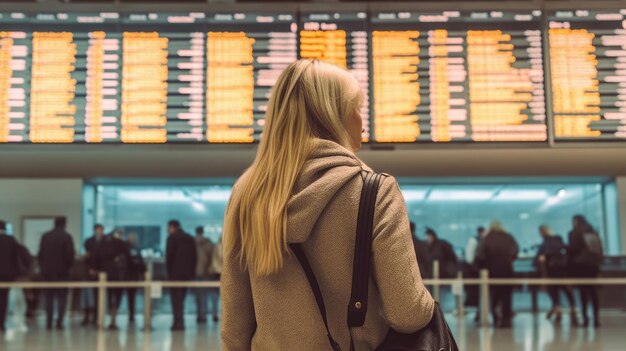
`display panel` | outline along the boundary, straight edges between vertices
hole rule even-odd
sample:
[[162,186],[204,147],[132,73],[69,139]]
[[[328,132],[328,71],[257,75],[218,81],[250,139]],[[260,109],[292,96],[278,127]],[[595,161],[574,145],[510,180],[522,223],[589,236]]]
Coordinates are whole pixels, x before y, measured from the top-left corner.
[[123,14],[121,18],[122,41],[121,104],[121,141],[125,143],[155,143],[192,141],[202,142],[204,133],[204,77],[205,63],[204,12],[168,14],[156,13],[133,13]]
[[297,46],[297,25],[295,13],[217,13],[208,16],[207,51],[208,68],[206,74],[207,89],[206,94],[207,111],[206,118],[207,129],[206,138],[210,143],[247,143],[259,140],[263,125],[271,88],[276,82],[281,72],[292,62],[298,59]]
[[301,14],[300,47],[300,57],[305,58],[322,60],[347,69],[355,75],[365,93],[365,100],[361,112],[363,123],[363,141],[370,141],[369,66],[369,51],[367,27],[367,12],[310,12]]
[[309,9],[301,12],[279,12],[159,13],[0,13],[0,142],[65,143],[251,143],[260,141],[270,91],[281,71],[299,57],[324,60],[348,69],[356,76],[365,92],[366,100],[361,112],[364,126],[363,140],[373,142],[482,142],[547,141],[543,74],[541,15],[540,11],[492,12],[406,12],[318,11]]
[[501,12],[471,12],[445,11],[441,12],[380,12],[372,14],[370,30],[372,39],[373,119],[374,139],[378,142],[443,142],[546,141],[547,137],[541,40],[541,11]]
[[28,140],[29,114],[28,106],[29,102],[29,93],[31,57],[31,34],[28,25],[29,21],[24,14],[10,13],[0,13],[0,143],[13,142],[23,142]]
[[552,98],[552,109],[554,116],[555,141],[569,141],[592,140],[606,141],[626,139],[626,24],[625,20],[626,10],[604,10],[600,11],[582,10],[565,10],[548,12],[550,69]]

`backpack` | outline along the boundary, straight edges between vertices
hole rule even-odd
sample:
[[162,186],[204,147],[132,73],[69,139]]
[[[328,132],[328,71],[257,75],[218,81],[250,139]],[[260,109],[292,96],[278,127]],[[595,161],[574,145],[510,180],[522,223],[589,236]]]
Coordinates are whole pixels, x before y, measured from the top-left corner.
[[548,246],[548,251],[546,252],[547,262],[547,267],[550,269],[554,269],[565,268],[567,265],[567,250],[565,245],[559,236],[554,238],[552,245]]
[[579,265],[584,266],[597,268],[601,266],[603,262],[604,257],[603,250],[603,246],[598,234],[594,232],[585,232],[583,235],[583,243],[584,241],[583,250],[574,258],[574,262]]

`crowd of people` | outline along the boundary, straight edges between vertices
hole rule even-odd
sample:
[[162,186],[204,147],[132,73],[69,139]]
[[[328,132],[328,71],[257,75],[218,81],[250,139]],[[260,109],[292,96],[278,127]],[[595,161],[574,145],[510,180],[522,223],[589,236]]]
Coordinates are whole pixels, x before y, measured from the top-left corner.
[[[478,227],[476,235],[471,237],[466,247],[463,262],[457,257],[451,244],[439,238],[436,232],[430,228],[426,228],[426,240],[418,240],[415,234],[415,225],[411,223],[416,254],[423,277],[432,278],[434,262],[438,262],[440,278],[454,278],[461,269],[466,278],[478,278],[480,269],[488,269],[490,278],[514,278],[513,262],[518,258],[519,248],[515,239],[503,226],[499,221],[493,221],[488,228]],[[552,278],[598,278],[603,258],[602,242],[597,232],[583,215],[575,215],[572,219],[572,228],[568,235],[568,244],[547,225],[541,225],[538,230],[542,238],[534,263],[541,277]],[[600,327],[598,288],[593,285],[582,285],[574,287],[579,291],[581,306],[582,323],[579,322],[578,313],[572,287],[567,285],[548,285],[546,289],[551,300],[552,306],[546,317],[557,322],[561,321],[562,313],[560,301],[560,292],[564,293],[570,305],[570,321],[573,326],[587,326],[591,323],[588,311],[589,303],[592,307],[593,327]],[[512,304],[513,285],[492,285],[490,289],[491,310],[494,326],[511,328],[513,315]],[[466,306],[479,307],[479,295],[478,286],[470,285],[466,287]],[[481,320],[477,310],[475,321]]]
[[[84,255],[77,256],[72,235],[66,231],[66,217],[57,217],[54,222],[54,228],[42,235],[38,254],[34,258],[22,244],[6,233],[6,223],[0,220],[0,282],[8,282],[20,279],[32,280],[36,273],[40,280],[48,282],[87,281],[97,281],[100,272],[105,273],[108,281],[139,281],[144,279],[147,269],[139,247],[137,234],[130,233],[126,236],[119,228],[106,236],[104,226],[98,223],[94,227],[94,234],[84,242]],[[172,220],[167,223],[168,233],[165,262],[168,279],[175,281],[219,281],[222,268],[222,241],[214,243],[204,236],[204,227],[196,228],[194,237],[186,233],[178,220]],[[63,329],[69,288],[51,288],[43,290],[47,330]],[[135,307],[137,288],[107,288],[109,329],[117,330],[117,316],[125,291],[127,296],[128,320],[130,325],[135,324]],[[219,321],[219,288],[195,288],[197,323],[206,324],[210,298],[212,315],[215,322]],[[98,288],[80,289],[79,301],[83,311],[82,326],[96,325],[98,320]],[[174,322],[171,330],[184,330],[184,305],[187,288],[171,288],[170,293]],[[26,317],[34,317],[39,297],[36,289],[23,289],[27,306]],[[0,331],[5,332],[9,289],[0,289]]]
[[[103,225],[95,224],[93,236],[84,241],[85,254],[77,259],[72,235],[66,232],[66,218],[60,217],[55,220],[54,228],[42,236],[39,253],[33,258],[24,246],[6,233],[6,223],[0,220],[0,282],[11,281],[33,275],[34,267],[38,266],[41,279],[48,282],[62,282],[76,280],[96,281],[100,272],[106,273],[108,281],[143,281],[147,269],[138,244],[138,237],[132,233],[127,236],[119,229],[106,236]],[[439,265],[439,278],[454,278],[461,269],[466,278],[478,277],[479,269],[487,269],[492,278],[514,278],[513,263],[518,256],[518,244],[499,221],[493,221],[487,229],[479,226],[475,235],[471,237],[465,249],[465,257],[459,259],[450,243],[440,238],[432,227],[425,230],[426,240],[418,240],[415,234],[415,224],[411,223],[416,254],[422,276],[431,279],[435,260]],[[540,225],[539,230],[542,241],[534,261],[540,276],[550,278],[592,278],[598,276],[603,257],[602,244],[596,231],[582,215],[575,215],[572,220],[572,228],[569,233],[567,243],[547,225]],[[223,255],[221,242],[215,243],[205,237],[203,227],[196,227],[194,237],[186,233],[178,220],[170,220],[167,225],[168,231],[165,262],[168,279],[176,281],[219,281],[222,268]],[[566,296],[570,310],[571,325],[589,326],[588,305],[592,307],[593,326],[600,327],[599,303],[597,287],[593,285],[575,286],[580,295],[582,323],[578,317],[578,310],[572,287],[567,285],[548,285],[546,289],[553,305],[547,317],[558,322],[562,319],[561,292]],[[44,290],[44,301],[47,329],[63,329],[66,309],[68,288],[57,288]],[[493,285],[491,289],[491,310],[495,326],[511,327],[513,285]],[[110,329],[117,330],[117,316],[123,296],[126,291],[129,324],[135,323],[135,304],[137,288],[109,288],[107,294]],[[219,321],[219,290],[212,288],[194,288],[198,324],[207,323],[207,314],[211,314],[215,322]],[[97,325],[98,288],[91,288],[80,291],[80,304],[83,310],[82,326]],[[184,330],[184,304],[187,288],[172,288],[170,292],[173,317],[172,330]],[[28,317],[32,317],[37,307],[38,296],[36,289],[24,289]],[[0,289],[0,330],[4,330],[7,311],[8,289]],[[478,285],[466,286],[465,305],[479,307]],[[478,311],[475,320],[480,318]]]

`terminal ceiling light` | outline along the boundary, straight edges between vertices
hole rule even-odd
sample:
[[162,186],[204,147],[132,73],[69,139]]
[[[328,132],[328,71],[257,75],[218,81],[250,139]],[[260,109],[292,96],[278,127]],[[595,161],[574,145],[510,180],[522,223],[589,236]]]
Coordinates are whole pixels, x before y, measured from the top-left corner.
[[429,194],[428,200],[433,201],[485,201],[491,199],[493,195],[494,191],[482,190],[434,190]]
[[202,201],[228,201],[230,197],[232,191],[224,189],[219,189],[221,190],[216,190],[204,191],[200,197]]
[[198,201],[192,201],[191,204],[194,210],[195,210],[198,212],[205,212],[206,210],[206,208],[204,204]]
[[402,193],[405,200],[406,201],[421,201],[425,199],[426,195],[426,190],[408,189],[406,190],[401,190]]
[[523,190],[504,190],[499,193],[494,199],[494,201],[518,201],[541,200],[546,200],[549,196],[548,191],[544,190]]
[[189,198],[179,191],[159,190],[132,190],[128,191],[124,190],[119,193],[122,200],[132,201],[139,202],[189,202]]

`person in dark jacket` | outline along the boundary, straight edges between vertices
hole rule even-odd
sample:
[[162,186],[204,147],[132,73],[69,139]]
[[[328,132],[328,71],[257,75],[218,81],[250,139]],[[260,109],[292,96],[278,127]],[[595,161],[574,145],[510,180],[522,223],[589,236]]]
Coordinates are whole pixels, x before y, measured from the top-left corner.
[[439,263],[439,278],[452,278],[456,277],[457,266],[458,260],[451,244],[445,240],[439,239],[437,233],[431,228],[426,228],[426,234],[428,245],[428,249],[430,253],[431,267],[437,260]]
[[[568,264],[570,275],[575,278],[597,278],[599,275],[600,265],[588,264],[579,262],[578,257],[584,254],[589,249],[584,238],[586,234],[597,235],[597,233],[584,216],[580,215],[575,215],[572,220],[573,227],[568,236],[568,247],[567,251],[568,257]],[[588,308],[588,303],[591,299],[595,327],[600,327],[599,303],[597,286],[593,285],[581,285],[577,287],[580,295],[583,322],[581,326],[586,327],[589,325]]]
[[[44,234],[41,240],[38,261],[42,277],[44,281],[52,282],[59,281],[69,281],[70,270],[74,262],[75,252],[72,236],[66,230],[66,223],[67,221],[65,217],[57,217],[54,222],[54,229]],[[63,323],[66,307],[68,290],[63,288],[58,289],[46,289],[46,305],[47,327],[49,331],[53,327],[54,307],[55,301],[57,306],[57,316],[56,325],[57,329],[64,329]]]
[[[95,264],[95,260],[96,252],[100,243],[104,237],[104,226],[100,224],[94,224],[94,235],[85,241],[84,245],[85,251],[85,260],[88,270],[88,280],[95,281],[98,279],[97,274],[97,270]],[[81,325],[86,326],[90,324],[96,325],[97,321],[97,314],[96,301],[98,301],[98,288],[88,288],[82,293],[86,294],[84,310],[84,318]]]
[[[26,282],[31,282],[37,280],[37,261],[36,257],[32,256],[28,248],[21,243],[18,242],[18,255],[19,269],[17,281]],[[28,319],[34,318],[37,310],[40,289],[32,289],[24,288],[22,291],[24,300],[26,304],[25,317]]]
[[[95,257],[95,266],[98,272],[106,272],[108,281],[123,281],[125,278],[125,273],[131,260],[129,248],[126,242],[122,241],[122,232],[116,229],[112,234],[108,235],[103,238],[98,246]],[[116,318],[123,292],[123,288],[108,288],[107,292],[110,318],[109,330],[117,330]]]
[[429,246],[427,242],[418,238],[416,234],[416,228],[415,223],[411,221],[410,224],[410,228],[412,235],[413,242],[420,271],[420,273],[423,279],[427,279],[432,277],[432,270],[430,253]]
[[[15,280],[18,269],[18,244],[14,238],[6,234],[6,222],[0,220],[0,282],[9,282]],[[5,324],[9,294],[9,289],[4,288],[0,288],[0,334],[4,333],[5,329]]]
[[[196,274],[197,255],[194,238],[183,231],[179,221],[171,219],[168,223],[168,238],[166,248],[166,266],[169,279],[175,281],[189,281],[194,280]],[[184,330],[184,304],[186,292],[186,288],[171,288],[171,296],[172,308],[174,316],[174,323],[171,330]]]
[[[136,234],[132,233],[128,235],[127,243],[129,248],[130,261],[127,270],[127,275],[125,279],[129,281],[141,281],[145,279],[146,266],[142,256],[141,251],[137,244],[138,239]],[[126,288],[129,316],[129,324],[133,324],[135,321],[135,304],[137,288]]]
[[[565,278],[567,275],[567,252],[566,247],[561,237],[553,233],[549,226],[544,224],[539,227],[539,232],[543,239],[543,241],[538,250],[535,260],[535,264],[540,271],[544,271],[547,278]],[[564,292],[571,308],[571,316],[570,321],[573,326],[578,325],[575,303],[571,287],[563,285],[548,285],[547,290],[552,302],[552,307],[548,314],[547,318],[551,319],[553,315],[558,323],[561,319],[560,292]]]
[[[517,243],[513,237],[504,230],[501,223],[497,221],[493,221],[487,234],[480,242],[476,259],[478,260],[480,267],[488,269],[490,277],[497,278],[513,278],[513,263],[518,255],[519,248]],[[494,285],[491,289],[491,301],[492,313],[495,325],[499,327],[508,328],[512,327],[512,286],[502,285]],[[499,306],[501,310],[501,317],[497,311]]]

